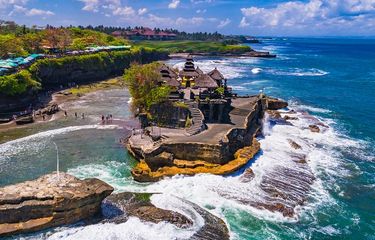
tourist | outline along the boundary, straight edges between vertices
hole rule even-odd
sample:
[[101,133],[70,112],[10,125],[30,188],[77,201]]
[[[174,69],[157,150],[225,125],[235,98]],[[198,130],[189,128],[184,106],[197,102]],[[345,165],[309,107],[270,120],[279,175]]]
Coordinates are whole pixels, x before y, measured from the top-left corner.
[[64,115],[66,119],[68,115],[66,110],[65,112],[64,110]]
[[84,113],[81,114],[83,120],[84,119],[85,119]]
[[105,118],[103,114],[101,117],[102,120],[102,124],[104,124]]
[[44,114],[42,117],[44,122],[46,119]]
[[78,115],[76,111],[75,113],[75,119],[79,118],[78,117]]

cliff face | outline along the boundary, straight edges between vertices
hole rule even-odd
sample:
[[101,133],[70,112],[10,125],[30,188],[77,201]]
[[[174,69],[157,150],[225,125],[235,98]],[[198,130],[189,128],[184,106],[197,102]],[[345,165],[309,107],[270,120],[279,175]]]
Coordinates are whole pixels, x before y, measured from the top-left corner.
[[[110,52],[103,52],[94,54],[78,56],[73,56],[50,59],[42,59],[32,65],[29,69],[33,79],[41,83],[42,90],[54,87],[66,86],[69,83],[76,83],[78,84],[103,80],[113,76],[118,76],[124,73],[124,69],[129,67],[131,63],[136,62],[143,64],[154,61],[167,59],[168,55],[161,51],[146,49],[135,49],[137,50]],[[26,91],[12,96],[0,92],[0,113],[24,110],[33,102],[37,99],[36,97],[37,93],[30,88]]]
[[112,187],[98,179],[92,179],[80,180],[70,175],[61,172],[58,180],[57,174],[51,174],[43,176],[35,180],[0,188],[0,236],[36,231],[47,228],[72,223],[89,217],[99,212],[102,200],[114,191]]

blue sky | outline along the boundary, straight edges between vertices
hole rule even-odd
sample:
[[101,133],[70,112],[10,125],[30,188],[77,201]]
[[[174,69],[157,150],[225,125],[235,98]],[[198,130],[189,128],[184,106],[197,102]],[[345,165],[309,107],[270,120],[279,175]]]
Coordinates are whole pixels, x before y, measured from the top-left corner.
[[0,19],[13,20],[21,24],[42,26],[49,24],[57,26],[62,25],[87,25],[130,26],[140,25],[149,27],[174,28],[187,31],[217,31],[227,34],[236,34],[290,36],[375,36],[375,0],[304,0],[298,1],[284,0],[188,0],[54,0],[0,0]]

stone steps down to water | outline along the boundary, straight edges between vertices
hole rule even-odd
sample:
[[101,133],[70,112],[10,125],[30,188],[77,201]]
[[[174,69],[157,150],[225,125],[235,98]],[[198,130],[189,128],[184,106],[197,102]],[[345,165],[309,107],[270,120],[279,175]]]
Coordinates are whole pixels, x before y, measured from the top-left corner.
[[0,236],[9,235],[20,233],[32,232],[51,227],[74,223],[78,221],[92,216],[99,212],[102,200],[106,197],[111,194],[114,189],[111,186],[96,178],[81,180],[65,173],[59,173],[59,180],[56,173],[52,173],[38,178],[38,179],[0,188]]

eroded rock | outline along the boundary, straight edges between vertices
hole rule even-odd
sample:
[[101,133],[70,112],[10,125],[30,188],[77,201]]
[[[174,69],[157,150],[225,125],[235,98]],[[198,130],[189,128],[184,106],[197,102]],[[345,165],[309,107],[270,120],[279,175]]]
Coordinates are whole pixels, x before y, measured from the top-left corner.
[[0,188],[0,236],[37,231],[43,229],[76,222],[94,215],[99,212],[102,200],[110,194],[114,190],[111,186],[96,178],[81,180],[65,173],[60,173],[59,178],[55,172],[41,177],[35,180],[21,183]]
[[311,132],[318,133],[320,132],[320,128],[316,125],[309,125],[309,128]]
[[274,98],[267,98],[267,102],[268,110],[278,110],[284,108],[286,108],[288,105],[288,103],[282,100]]
[[244,183],[250,182],[250,181],[254,179],[255,175],[252,169],[251,168],[247,168],[249,169],[246,169],[240,178],[240,181]]
[[295,149],[301,149],[302,147],[294,141],[292,139],[288,139],[288,141],[292,148],[293,147]]

